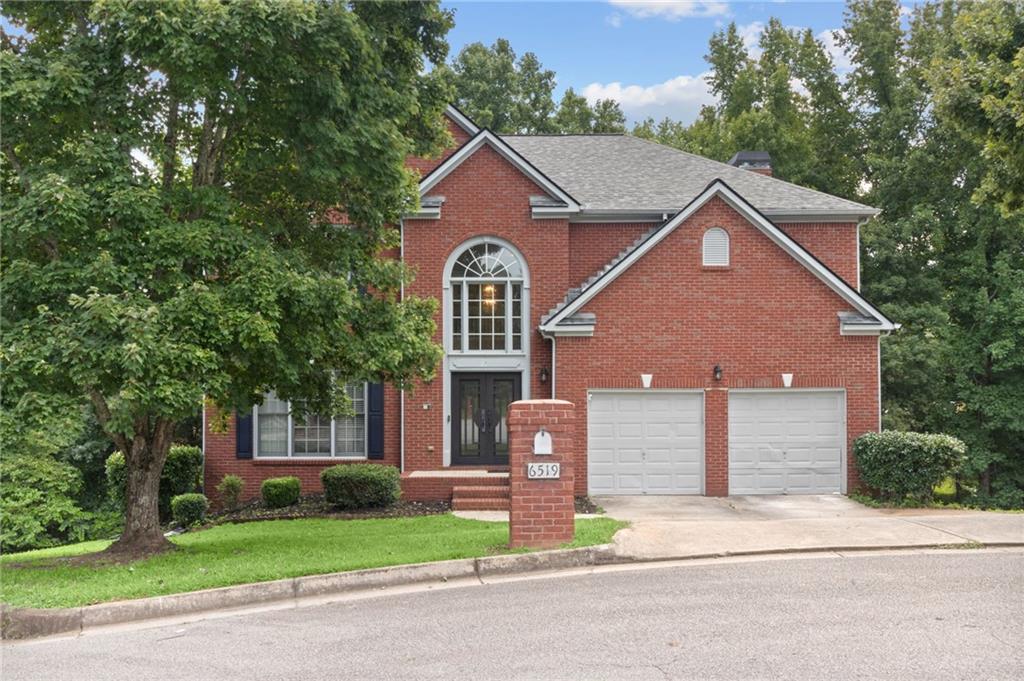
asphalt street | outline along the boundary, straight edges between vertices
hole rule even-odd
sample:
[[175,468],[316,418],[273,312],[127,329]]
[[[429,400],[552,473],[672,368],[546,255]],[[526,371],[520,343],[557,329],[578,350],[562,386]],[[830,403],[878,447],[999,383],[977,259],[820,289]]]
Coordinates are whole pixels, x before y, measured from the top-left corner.
[[196,681],[206,679],[493,679],[516,678],[557,679],[1024,679],[1024,552],[1007,549],[899,554],[857,554],[739,562],[699,563],[653,569],[619,570],[374,597],[303,608],[247,614],[171,626],[90,633],[82,637],[3,645],[1,674],[4,681],[28,679],[159,679]]

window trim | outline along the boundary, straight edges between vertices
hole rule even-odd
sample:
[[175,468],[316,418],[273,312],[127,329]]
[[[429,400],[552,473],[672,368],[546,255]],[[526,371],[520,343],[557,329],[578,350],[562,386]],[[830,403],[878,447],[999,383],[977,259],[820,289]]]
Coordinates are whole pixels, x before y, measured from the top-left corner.
[[[702,267],[717,267],[726,268],[731,266],[731,236],[725,228],[716,225],[705,230],[702,237]],[[725,242],[725,258],[724,262],[709,262],[708,258],[707,237],[713,232],[719,232],[724,236]]]
[[[525,356],[527,352],[527,292],[529,288],[529,272],[524,258],[517,248],[503,239],[492,237],[479,237],[463,243],[451,252],[445,273],[444,286],[447,291],[449,304],[443,307],[446,316],[444,320],[445,344],[448,353],[461,356],[488,355]],[[505,289],[504,303],[505,307],[505,348],[500,350],[492,349],[469,350],[469,288],[470,284],[502,284]],[[498,246],[507,250],[517,261],[521,276],[500,278],[455,277],[454,271],[460,257],[467,251],[477,246],[486,244]],[[513,288],[518,284],[520,310],[519,349],[513,349],[514,344],[513,315],[514,301]],[[454,342],[454,302],[459,304],[460,326],[460,347],[456,350]],[[453,288],[459,286],[460,298],[455,301]]]
[[294,452],[294,420],[291,408],[291,401],[287,402],[289,410],[287,416],[287,455],[261,455],[259,449],[259,405],[254,405],[252,409],[253,425],[253,460],[276,461],[359,461],[368,459],[368,446],[369,430],[368,417],[369,413],[368,404],[368,383],[363,381],[363,453],[359,455],[346,454],[342,455],[336,454],[336,417],[332,417],[330,421],[330,439],[331,451],[330,455],[303,456],[296,456]]

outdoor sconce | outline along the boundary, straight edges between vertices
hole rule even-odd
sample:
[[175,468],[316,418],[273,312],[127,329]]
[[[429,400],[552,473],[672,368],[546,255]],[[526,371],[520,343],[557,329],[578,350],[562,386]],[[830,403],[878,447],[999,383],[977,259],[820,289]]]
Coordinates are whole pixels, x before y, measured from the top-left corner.
[[541,384],[545,384],[549,381],[550,374],[549,370],[545,367],[540,369],[539,374],[539,380]]
[[716,364],[713,369],[713,376],[715,381],[721,381],[723,372],[721,365]]

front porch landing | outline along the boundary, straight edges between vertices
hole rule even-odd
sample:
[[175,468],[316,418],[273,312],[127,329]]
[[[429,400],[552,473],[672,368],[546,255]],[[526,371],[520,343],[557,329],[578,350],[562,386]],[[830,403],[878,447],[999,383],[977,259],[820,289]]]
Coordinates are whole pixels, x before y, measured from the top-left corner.
[[413,501],[451,501],[455,510],[508,510],[509,475],[506,465],[483,468],[455,468],[414,471],[403,473],[401,477],[402,499]]

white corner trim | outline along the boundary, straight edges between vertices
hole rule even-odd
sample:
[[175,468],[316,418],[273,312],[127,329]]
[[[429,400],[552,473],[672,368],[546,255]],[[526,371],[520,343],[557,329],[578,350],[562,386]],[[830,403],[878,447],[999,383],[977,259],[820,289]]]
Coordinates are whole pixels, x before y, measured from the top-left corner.
[[576,200],[535,168],[522,156],[496,135],[489,130],[483,129],[425,177],[421,181],[419,185],[420,195],[424,195],[484,145],[488,145],[547,192],[552,197],[564,202],[566,207],[558,207],[562,213],[578,213],[581,207]]
[[446,107],[445,114],[465,131],[471,135],[476,135],[479,131],[479,127],[464,114],[450,104]]
[[723,199],[738,212],[854,308],[863,314],[873,317],[879,321],[878,331],[890,331],[896,328],[895,324],[866,300],[855,290],[816,259],[806,250],[761,214],[722,180],[716,179],[706,189],[628,256],[589,287],[578,297],[545,323],[541,328],[541,332],[551,332],[559,322],[577,312],[587,303],[644,255],[651,250],[711,199],[717,196]]

